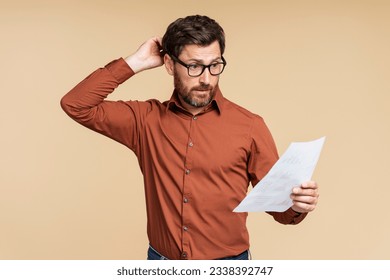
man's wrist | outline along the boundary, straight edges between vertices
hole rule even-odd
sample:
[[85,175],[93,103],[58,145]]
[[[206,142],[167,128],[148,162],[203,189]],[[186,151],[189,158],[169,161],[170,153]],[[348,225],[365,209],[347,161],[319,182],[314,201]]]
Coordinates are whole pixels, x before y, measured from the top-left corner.
[[141,64],[134,54],[129,56],[128,56],[124,59],[125,61],[128,65],[133,71],[135,73],[141,72],[142,70]]

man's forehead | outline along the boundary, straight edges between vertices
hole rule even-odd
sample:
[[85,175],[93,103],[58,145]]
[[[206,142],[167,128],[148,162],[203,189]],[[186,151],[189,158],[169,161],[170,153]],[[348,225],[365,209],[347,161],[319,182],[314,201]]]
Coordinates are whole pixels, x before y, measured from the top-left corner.
[[207,46],[201,46],[193,44],[184,46],[179,56],[183,59],[190,59],[202,61],[207,60],[214,60],[220,58],[221,58],[221,53],[219,43],[216,41],[211,44]]

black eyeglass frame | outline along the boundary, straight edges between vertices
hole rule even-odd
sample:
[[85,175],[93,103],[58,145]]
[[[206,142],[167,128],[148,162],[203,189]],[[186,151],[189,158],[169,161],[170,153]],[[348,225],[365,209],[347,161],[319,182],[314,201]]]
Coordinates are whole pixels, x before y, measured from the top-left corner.
[[[221,56],[222,62],[217,62],[207,65],[195,63],[191,64],[187,64],[180,60],[180,59],[173,55],[169,54],[169,55],[172,59],[180,64],[186,68],[187,68],[187,72],[190,77],[197,77],[201,76],[204,72],[205,69],[207,68],[211,76],[219,76],[224,70],[227,64],[227,63],[223,56]],[[190,67],[193,65],[202,66],[202,71],[197,75],[191,75],[190,72]],[[216,74],[212,74],[210,70],[210,67],[215,65],[217,64],[222,64],[223,66],[223,67],[220,73]]]

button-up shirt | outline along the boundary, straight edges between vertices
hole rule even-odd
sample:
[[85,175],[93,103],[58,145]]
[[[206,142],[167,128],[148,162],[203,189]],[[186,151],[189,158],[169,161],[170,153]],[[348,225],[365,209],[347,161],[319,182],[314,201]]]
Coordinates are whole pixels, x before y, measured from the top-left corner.
[[[147,214],[147,231],[150,244],[160,253],[170,259],[214,259],[237,255],[249,248],[249,238],[246,226],[247,213],[237,213],[231,212],[247,194],[249,184],[255,185],[270,169],[279,157],[271,135],[263,119],[223,97],[218,86],[214,98],[204,111],[194,116],[182,107],[175,90],[168,101],[162,102],[154,99],[145,101],[109,101],[105,99],[122,83],[135,74],[124,60],[120,58],[97,70],[86,78],[62,98],[61,103],[62,107],[71,118],[83,125],[123,144],[133,151],[137,157],[144,180]],[[278,222],[285,224],[296,224],[306,216],[289,209],[283,213],[269,212]]]

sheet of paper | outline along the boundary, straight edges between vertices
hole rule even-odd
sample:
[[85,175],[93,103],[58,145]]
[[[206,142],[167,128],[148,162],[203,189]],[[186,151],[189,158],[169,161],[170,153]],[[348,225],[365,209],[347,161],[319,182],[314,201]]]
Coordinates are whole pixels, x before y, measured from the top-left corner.
[[299,186],[304,182],[309,181],[311,178],[320,155],[325,140],[325,136],[317,140],[306,142],[292,142],[286,151],[274,165],[268,173],[253,189],[232,212],[253,212],[270,211],[283,212],[293,205],[290,196],[293,187]]

